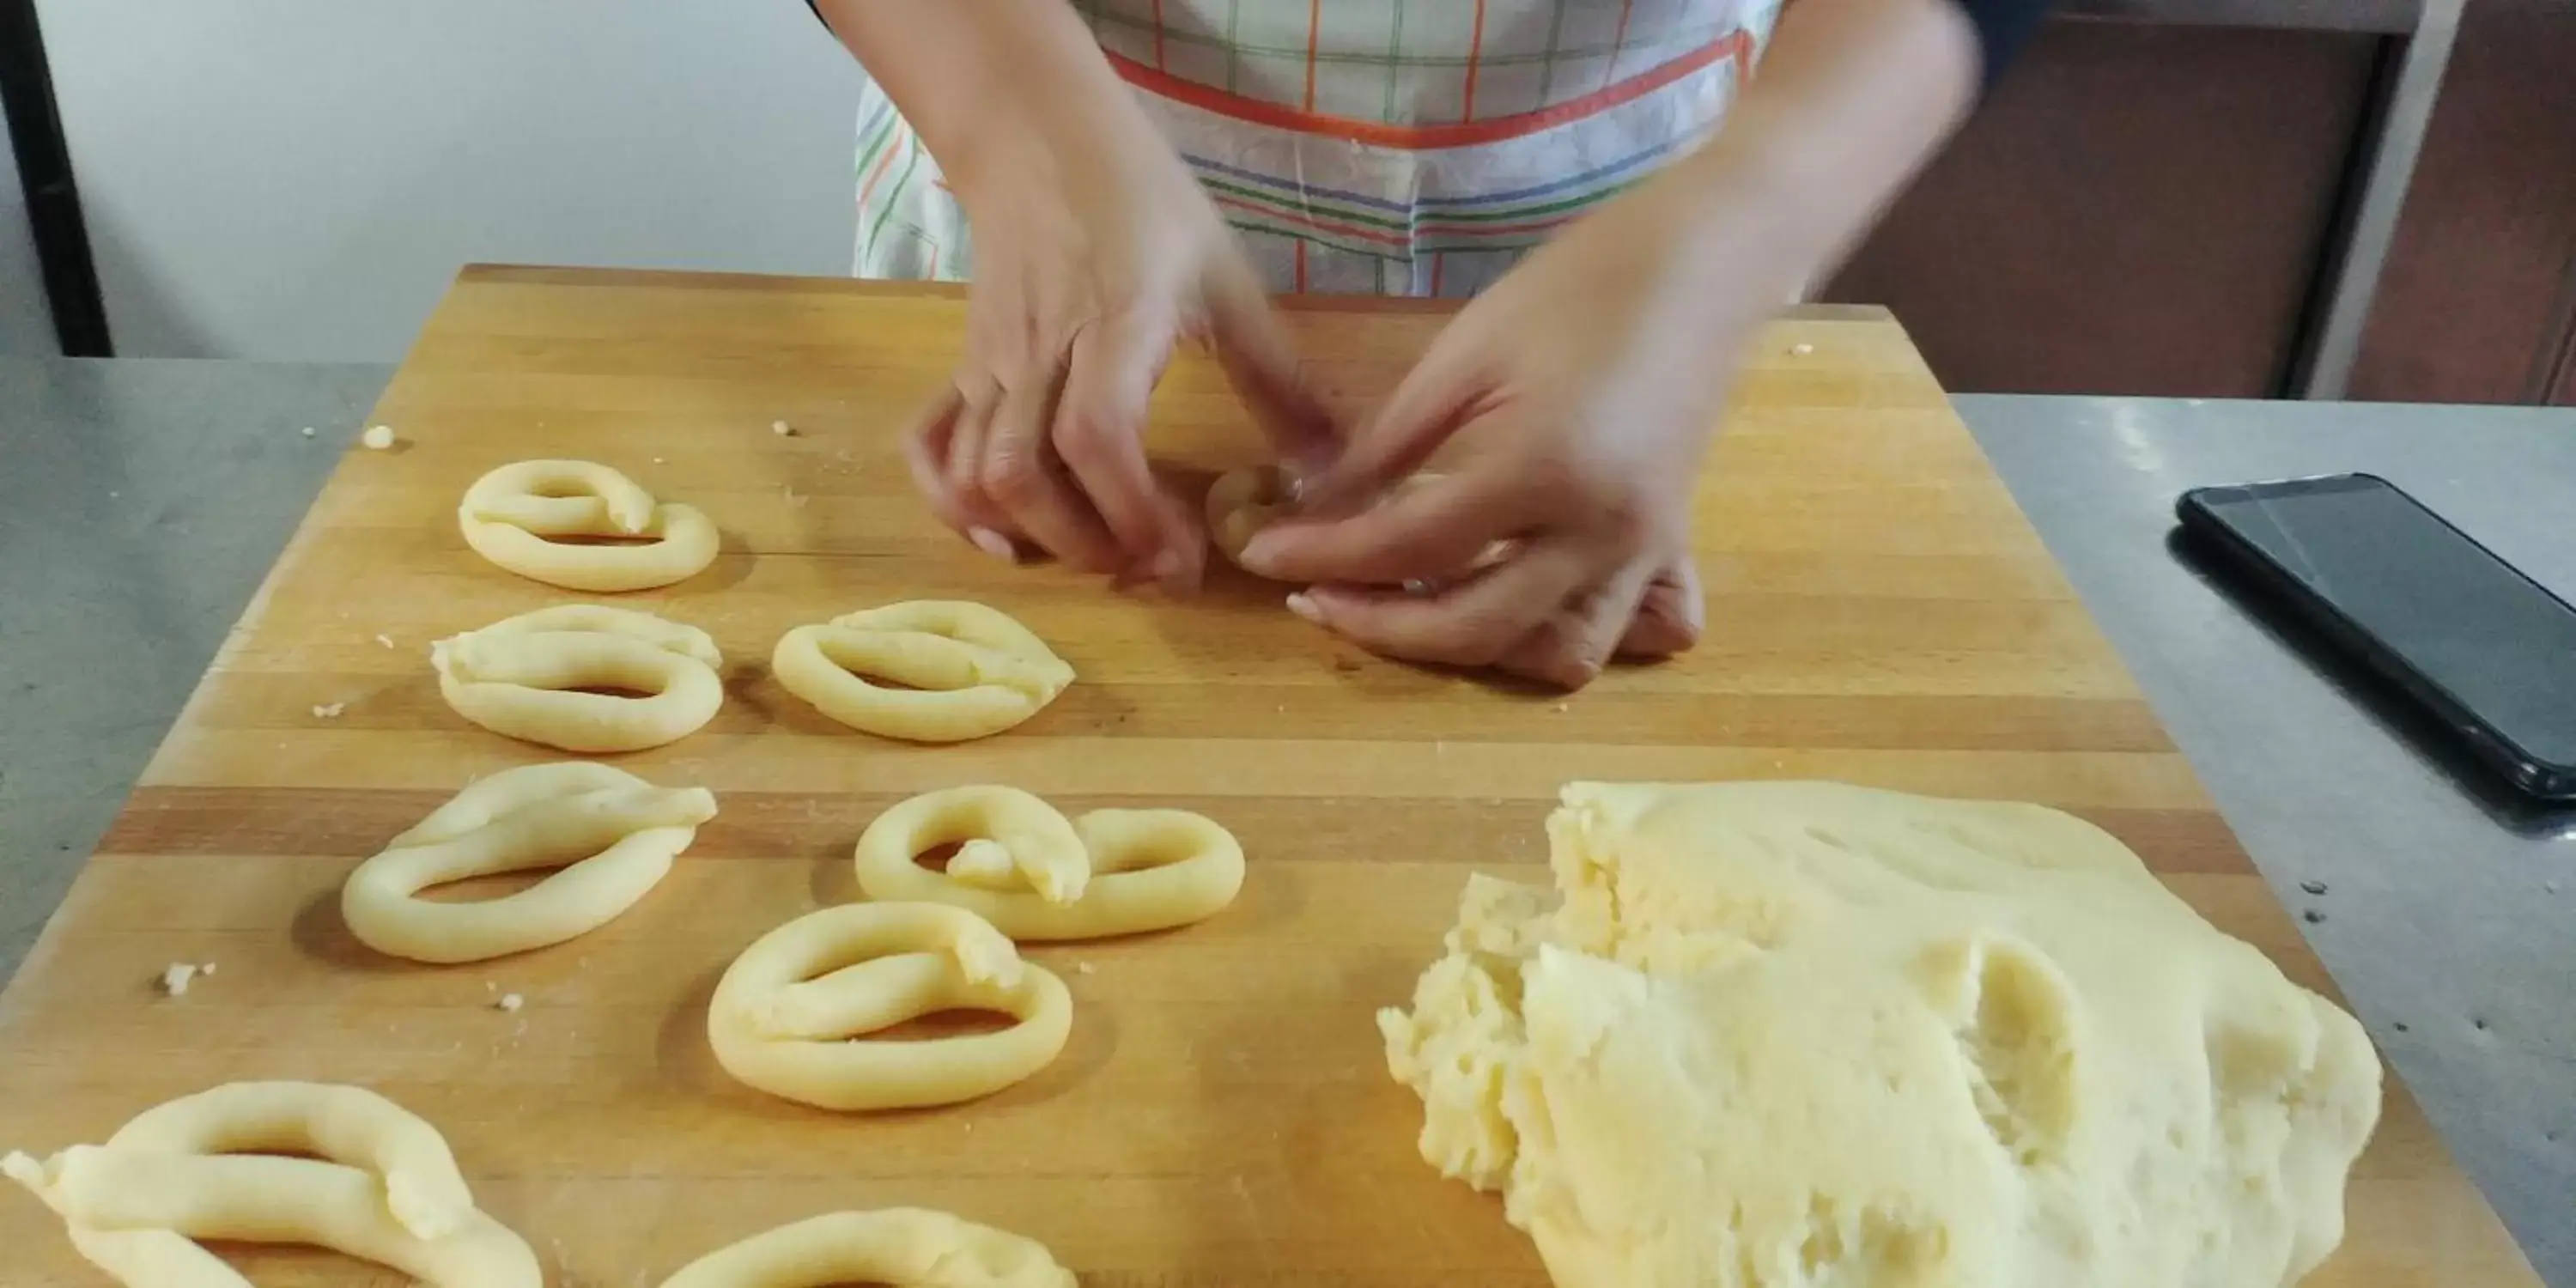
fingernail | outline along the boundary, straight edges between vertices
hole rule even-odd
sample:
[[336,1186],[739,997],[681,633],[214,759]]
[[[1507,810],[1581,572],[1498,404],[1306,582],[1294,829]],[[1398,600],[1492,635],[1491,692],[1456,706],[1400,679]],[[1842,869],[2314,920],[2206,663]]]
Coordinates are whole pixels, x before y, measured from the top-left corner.
[[1322,609],[1306,592],[1296,592],[1286,597],[1285,604],[1289,611],[1307,622],[1319,625],[1323,622]]
[[971,543],[984,552],[1002,560],[1016,562],[1018,553],[1012,542],[1000,533],[986,528],[976,527],[968,529],[967,535]]
[[1277,535],[1264,531],[1257,532],[1246,542],[1239,556],[1239,562],[1248,569],[1256,573],[1267,573],[1269,563],[1275,555],[1278,544]]

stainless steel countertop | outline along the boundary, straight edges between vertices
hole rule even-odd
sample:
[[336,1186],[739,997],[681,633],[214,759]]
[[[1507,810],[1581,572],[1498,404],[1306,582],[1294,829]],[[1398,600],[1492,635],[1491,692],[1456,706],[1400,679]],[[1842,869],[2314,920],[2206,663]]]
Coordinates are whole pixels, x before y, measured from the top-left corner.
[[2299,651],[2166,549],[2174,499],[2186,488],[2355,469],[2388,477],[2560,594],[2576,599],[2576,410],[2104,398],[1960,397],[1954,401],[2284,904],[2326,918],[2301,927],[2386,1055],[2553,1288],[2576,1283],[2576,810],[2545,812],[2518,805],[2416,738],[2417,725],[2348,669]]
[[[2260,866],[2288,905],[2326,914],[2305,930],[2380,1045],[2554,1288],[2576,1288],[2576,1005],[2576,818],[2535,814],[2463,788],[2387,723],[2387,712],[2281,641],[2164,550],[2173,497],[2188,486],[2355,468],[2387,475],[2562,592],[2576,592],[2576,543],[2564,535],[2576,481],[2576,411],[1964,396],[1957,404]],[[16,966],[387,379],[388,367],[0,360],[0,978]]]

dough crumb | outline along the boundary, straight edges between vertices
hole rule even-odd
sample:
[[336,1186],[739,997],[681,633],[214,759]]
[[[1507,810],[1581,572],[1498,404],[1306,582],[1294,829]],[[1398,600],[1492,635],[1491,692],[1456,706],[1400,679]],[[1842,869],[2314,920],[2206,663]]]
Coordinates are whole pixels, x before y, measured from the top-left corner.
[[782,489],[786,504],[792,507],[801,507],[809,498],[799,494],[790,487]]
[[201,968],[193,963],[171,963],[161,974],[159,984],[164,994],[170,997],[184,997]]
[[316,705],[312,709],[312,715],[318,719],[335,719],[344,713],[347,705],[343,702]]
[[302,436],[309,439],[316,437],[317,431],[315,427],[311,426],[305,426],[300,431]]
[[379,451],[391,449],[397,438],[389,425],[377,424],[365,430],[361,440],[365,447]]
[[659,465],[666,463],[666,458],[656,456],[652,459],[652,463]]
[[1791,353],[1796,356],[1804,356],[1811,355],[1814,351],[1814,346],[1810,343],[1801,342],[1792,346]]
[[771,426],[771,430],[776,436],[785,437],[794,435],[795,430],[786,420],[774,420]]
[[374,638],[379,645],[390,650],[396,646],[394,640],[387,634],[379,633]]
[[197,971],[199,975],[210,977],[217,972],[217,963],[209,961],[198,965]]
[[524,1002],[523,996],[515,992],[500,995],[495,1004],[497,1009],[506,1013],[514,1013],[522,1009]]
[[1096,967],[1092,962],[1084,961],[1077,964],[1076,969],[1078,973],[1087,976],[1095,973]]

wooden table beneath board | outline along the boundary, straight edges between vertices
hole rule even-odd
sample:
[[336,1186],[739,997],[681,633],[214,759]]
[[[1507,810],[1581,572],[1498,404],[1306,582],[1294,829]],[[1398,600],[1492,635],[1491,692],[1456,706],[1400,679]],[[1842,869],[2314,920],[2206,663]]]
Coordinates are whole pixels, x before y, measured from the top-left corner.
[[[1273,588],[1234,578],[1187,602],[1110,595],[1080,577],[995,563],[937,528],[910,495],[896,434],[955,352],[963,307],[946,289],[830,281],[472,268],[440,305],[376,413],[403,441],[343,461],[0,1005],[0,1143],[39,1150],[100,1139],[145,1106],[228,1079],[286,1076],[363,1083],[393,1096],[447,1134],[486,1208],[531,1240],[555,1285],[649,1284],[704,1251],[786,1220],[840,1207],[943,1206],[1041,1239],[1088,1284],[1543,1284],[1535,1256],[1490,1199],[1441,1179],[1414,1154],[1419,1105],[1386,1076],[1371,1012],[1407,996],[1472,868],[1535,872],[1543,817],[1563,780],[1827,777],[1936,794],[2028,799],[2075,811],[2123,837],[2188,901],[2313,988],[2330,986],[1895,323],[1877,310],[1804,310],[1763,335],[1699,499],[1711,638],[1675,664],[1616,671],[1572,701],[1502,692],[1360,656],[1285,614]],[[451,519],[464,486],[491,465],[539,455],[601,459],[717,518],[728,552],[682,586],[624,599],[711,630],[733,661],[729,703],[704,732],[621,762],[660,782],[712,786],[724,810],[661,887],[612,925],[564,946],[477,965],[431,969],[373,956],[339,924],[335,890],[351,865],[474,776],[547,757],[466,725],[440,703],[424,656],[428,640],[566,597],[473,558]],[[944,1111],[844,1118],[770,1099],[730,1081],[707,1052],[703,1009],[721,967],[755,935],[814,906],[856,898],[848,853],[868,818],[901,795],[972,780],[1015,783],[1072,808],[1140,802],[1203,810],[1239,833],[1254,865],[1240,903],[1204,926],[1139,941],[1033,949],[1076,993],[1074,1036],[1053,1067],[988,1101]],[[784,629],[868,604],[937,594],[994,603],[1052,640],[1083,678],[1040,717],[1008,735],[949,749],[903,747],[833,727],[770,682],[760,664]],[[2538,1281],[2400,1087],[2349,1191],[2350,1236],[2315,1288],[2485,1288]],[[1384,301],[1302,300],[1290,313],[1326,395],[1349,406],[1384,392],[1441,322],[1438,310]],[[1257,441],[1210,365],[1179,362],[1154,403],[1163,454],[1205,469],[1250,459]],[[11,1288],[101,1284],[34,1200],[0,1195]],[[347,1282],[327,1253],[256,1249],[238,1261],[266,1287]],[[151,987],[166,963],[213,961],[221,972],[174,1000]]]

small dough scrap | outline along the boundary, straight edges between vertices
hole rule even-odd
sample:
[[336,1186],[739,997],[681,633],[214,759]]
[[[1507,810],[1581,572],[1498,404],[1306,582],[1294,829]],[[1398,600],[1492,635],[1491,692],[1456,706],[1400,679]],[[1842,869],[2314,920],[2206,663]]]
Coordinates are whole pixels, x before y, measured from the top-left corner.
[[885,1284],[893,1288],[1076,1288],[1077,1280],[1036,1241],[938,1211],[898,1208],[830,1213],[775,1228],[699,1258],[664,1282],[661,1288],[816,1288],[845,1283]]
[[[558,943],[587,932],[623,913],[658,883],[717,807],[706,788],[665,789],[618,769],[584,761],[516,767],[477,782],[353,870],[341,894],[343,918],[361,941],[389,955],[436,963],[475,961]],[[535,886],[486,902],[432,902],[417,897],[422,888],[476,876],[546,867],[560,868]]]
[[42,1161],[17,1153],[0,1160],[0,1169],[63,1216],[76,1249],[127,1288],[251,1288],[249,1282],[195,1242],[202,1239],[317,1245],[394,1268],[435,1288],[542,1288],[542,1272],[526,1242],[477,1209],[444,1141],[432,1127],[375,1093],[351,1086],[287,1082],[232,1083],[165,1104],[136,1117],[102,1146],[78,1145]]
[[[1166,929],[1203,920],[1228,906],[1239,892],[1245,875],[1245,857],[1234,835],[1204,816],[1177,810],[1098,809],[1070,821],[1031,793],[1004,786],[970,785],[917,795],[887,810],[864,832],[854,855],[860,887],[871,899],[934,902],[967,909],[1018,941],[1050,941],[1098,938]],[[942,874],[915,861],[924,852],[951,843],[963,843]]]
[[[642,612],[599,605],[571,604],[538,610],[433,643],[431,656],[445,701],[467,720],[506,736],[586,754],[640,750],[672,742],[702,727],[722,704],[721,654],[707,633]],[[619,696],[582,689],[616,689],[645,693],[644,697]]]
[[[968,601],[909,601],[858,612],[786,632],[774,650],[771,667],[781,685],[837,722],[881,736],[926,743],[952,743],[984,737],[1015,727],[1049,704],[1074,678],[1073,670],[1036,635],[998,610]],[[898,690],[869,682],[865,675],[878,675],[907,687]]]
[[[1059,1054],[1071,1028],[1071,997],[1058,976],[1019,957],[1012,943],[990,924],[959,908],[923,903],[865,903],[821,909],[780,926],[746,948],[719,980],[709,1009],[709,1038],[719,1062],[733,1077],[770,1094],[836,1111],[875,1110],[948,1104],[992,1094],[1037,1073]],[[1020,1022],[1004,1030],[920,1041],[867,1041],[865,1035],[948,1009],[1010,1014]]]
[[[720,545],[718,530],[704,514],[686,505],[660,502],[621,472],[589,461],[533,460],[504,465],[487,473],[468,489],[458,511],[459,527],[468,545],[496,566],[533,580],[588,593],[611,593],[667,586],[700,572],[713,562]],[[588,544],[556,540],[568,537],[627,540],[633,544]]]
[[1559,1288],[1672,1288],[1721,1282],[1751,1288],[1957,1284],[1993,1288],[2282,1288],[2314,1269],[2341,1239],[2343,1185],[2380,1112],[2380,1067],[2358,1023],[2171,895],[2122,844],[2083,821],[2038,806],[1936,800],[1820,782],[1686,786],[1573,784],[1548,824],[1557,891],[1471,878],[1444,956],[1421,977],[1410,1009],[1380,1014],[1391,1072],[1425,1100],[1421,1154],[1445,1174],[1503,1194],[1505,1216],[1532,1236]]

